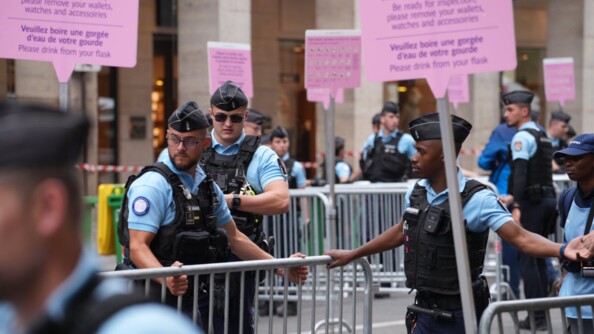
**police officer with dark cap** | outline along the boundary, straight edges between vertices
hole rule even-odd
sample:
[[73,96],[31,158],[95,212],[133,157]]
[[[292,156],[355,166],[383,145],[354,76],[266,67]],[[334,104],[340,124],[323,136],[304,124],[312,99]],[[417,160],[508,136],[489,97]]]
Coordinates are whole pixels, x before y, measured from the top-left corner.
[[[415,304],[410,306],[406,317],[409,333],[464,333],[464,326],[454,245],[451,225],[455,223],[451,221],[442,144],[438,113],[430,113],[409,122],[411,133],[415,140],[416,152],[412,159],[413,174],[421,179],[406,192],[405,199],[405,212],[400,222],[372,240],[354,250],[333,250],[326,253],[334,259],[327,267],[343,266],[355,259],[392,249],[404,245],[406,286],[417,290]],[[560,256],[561,246],[543,237],[525,230],[513,221],[511,215],[500,203],[495,194],[480,182],[465,178],[458,167],[459,190],[462,203],[475,304],[478,319],[489,303],[489,291],[485,278],[481,277],[489,228],[524,252],[540,256]],[[456,154],[458,154],[472,126],[465,119],[451,115]],[[580,240],[576,239],[569,243],[564,250],[565,254],[576,258],[576,251],[580,250],[584,256],[588,251],[580,249]]]
[[370,136],[364,146],[360,164],[364,179],[373,182],[402,182],[408,173],[410,168],[410,158],[415,154],[414,141],[410,135],[398,130],[400,111],[398,105],[390,101],[383,106],[381,113],[381,129],[376,133]]
[[244,127],[245,135],[260,136],[260,138],[263,134],[263,126],[266,121],[270,119],[259,111],[252,108],[247,108],[247,116],[245,120]]
[[[208,120],[195,102],[190,101],[178,108],[168,119],[167,141],[169,150],[169,156],[162,161],[144,168],[138,176],[131,177],[126,184],[127,194],[123,201],[118,230],[120,241],[125,247],[125,264],[132,268],[154,268],[228,261],[231,250],[238,258],[249,260],[262,259],[272,259],[271,255],[263,251],[238,230],[232,218],[223,194],[211,177],[206,175],[198,165],[202,152],[210,146],[211,139],[207,136]],[[152,283],[151,292],[155,297],[160,298],[162,284],[167,286],[167,304],[175,306],[177,302],[177,296],[182,296],[182,311],[188,315],[192,314],[193,281],[183,276],[167,277],[166,282],[156,278]],[[208,296],[200,290],[199,305],[203,324],[208,318]],[[290,280],[295,281],[302,277],[304,268],[290,270]]]
[[[268,147],[259,144],[260,137],[245,135],[244,123],[249,114],[247,108],[248,100],[241,88],[231,81],[227,81],[216,90],[210,99],[210,112],[214,122],[212,137],[212,143],[203,155],[201,162],[206,173],[213,177],[225,195],[225,199],[239,230],[243,232],[253,241],[264,249],[268,248],[262,225],[264,215],[275,215],[285,213],[289,210],[289,195],[285,172],[280,159],[275,152]],[[255,311],[254,296],[256,286],[254,273],[247,273],[245,279],[244,310],[244,333],[251,333],[255,330],[252,325]],[[232,283],[229,291],[231,316],[234,321],[230,322],[230,332],[236,332],[233,326],[239,326],[239,291],[240,285]],[[221,331],[220,315],[215,315],[215,326],[219,326]],[[240,276],[234,275],[231,280],[238,280]],[[237,259],[232,255],[232,261]]]
[[[514,91],[502,95],[502,101],[505,106],[504,116],[508,126],[513,127],[519,130],[513,137],[510,145],[511,171],[509,183],[509,195],[502,197],[502,202],[508,206],[516,221],[520,222],[523,227],[530,231],[543,236],[547,236],[552,228],[556,216],[555,195],[552,178],[552,161],[553,151],[551,143],[544,131],[539,130],[535,123],[531,119],[531,111],[530,107],[534,94],[527,91]],[[518,261],[522,278],[524,282],[524,293],[527,299],[547,297],[548,274],[545,259],[533,257],[525,254],[518,254]],[[543,312],[536,312],[536,328],[543,328],[546,324]],[[528,317],[520,322],[520,328],[530,329],[530,323]]]
[[[569,123],[571,119],[571,116],[564,112],[560,110],[551,113],[551,118],[549,122],[549,126],[546,131],[549,139],[553,147],[553,151],[557,151],[565,148],[569,145],[563,138],[569,129]],[[564,164],[563,157],[553,157],[553,173],[560,174],[565,174]]]
[[87,118],[72,112],[65,113],[51,107],[13,103],[0,103],[0,333],[144,333],[148,332],[195,333],[201,332],[189,320],[180,318],[173,310],[157,303],[149,303],[144,298],[127,294],[127,282],[111,279],[103,279],[98,276],[98,262],[84,244],[81,232],[82,210],[82,197],[80,183],[80,171],[74,167],[86,143],[89,126]]

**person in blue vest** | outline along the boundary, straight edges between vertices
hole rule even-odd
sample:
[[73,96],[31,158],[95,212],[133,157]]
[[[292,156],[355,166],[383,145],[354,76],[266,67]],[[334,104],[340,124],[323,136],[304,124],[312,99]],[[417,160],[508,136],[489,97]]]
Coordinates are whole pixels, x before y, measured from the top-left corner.
[[[511,172],[509,182],[509,195],[500,198],[509,208],[516,221],[520,222],[525,229],[543,236],[547,236],[554,225],[556,217],[555,191],[552,178],[552,145],[545,132],[539,129],[531,119],[530,103],[535,95],[529,91],[514,91],[502,95],[502,101],[505,106],[504,116],[509,127],[515,127],[518,131],[514,136],[510,145]],[[521,275],[524,282],[524,293],[527,299],[547,297],[548,279],[546,260],[520,253],[518,259]],[[546,324],[543,312],[536,312],[536,329],[544,328]],[[530,322],[527,318],[520,322],[520,329],[530,329]]]
[[[495,184],[500,196],[504,196],[508,195],[508,181],[511,170],[508,159],[508,149],[512,139],[517,131],[514,127],[510,127],[504,122],[496,127],[491,134],[488,142],[478,159],[477,163],[480,168],[490,171],[489,181]],[[520,290],[519,286],[520,280],[520,275],[517,258],[518,254],[515,247],[503,240],[502,241],[502,254],[503,264],[509,267],[508,283],[516,298],[520,297]]]
[[82,195],[79,181],[81,172],[74,167],[86,143],[89,126],[87,118],[73,111],[63,112],[53,107],[14,103],[0,103],[0,333],[96,333],[100,334],[119,333],[202,333],[188,319],[179,317],[174,310],[141,297],[128,294],[128,281],[99,278],[99,262],[85,246],[81,233],[82,211]]
[[376,133],[370,136],[364,146],[360,164],[363,174],[363,179],[373,182],[401,182],[408,177],[410,166],[410,158],[415,154],[414,141],[410,135],[398,130],[400,110],[396,103],[389,101],[383,107],[381,113],[381,129]]
[[[248,99],[240,87],[232,81],[227,81],[217,88],[210,98],[210,113],[213,119],[212,143],[202,156],[201,164],[208,175],[212,176],[225,195],[225,199],[239,230],[246,234],[249,238],[263,249],[269,251],[267,237],[263,231],[263,215],[276,215],[289,212],[289,195],[286,172],[278,155],[269,147],[260,145],[260,137],[245,135],[244,123],[248,113]],[[254,318],[255,312],[254,297],[256,285],[254,273],[247,273],[245,279],[244,304],[244,334],[254,333]],[[230,295],[231,332],[238,332],[240,307],[239,296],[240,290],[239,275],[232,275],[233,281],[228,291],[222,291]],[[215,326],[222,331],[223,327],[220,314],[215,314]],[[238,260],[237,256],[232,256],[230,260]]]
[[[554,153],[554,158],[564,158],[564,166],[568,176],[571,180],[576,182],[576,186],[566,190],[559,196],[558,208],[561,213],[561,223],[564,230],[564,243],[574,238],[581,238],[585,247],[594,251],[594,234],[592,230],[594,190],[594,134],[586,133],[576,137],[569,143],[568,147]],[[564,261],[564,276],[559,294],[561,296],[576,296],[590,294],[594,294],[594,268],[592,258],[578,262]],[[584,306],[581,310],[583,333],[594,333],[594,329],[592,321],[593,316],[591,306]],[[569,333],[579,333],[577,307],[569,307],[564,310],[569,323]]]
[[[406,286],[417,291],[414,305],[410,306],[406,319],[409,333],[422,334],[458,334],[465,333],[452,228],[453,223],[450,218],[447,183],[438,113],[430,113],[409,122],[411,132],[415,140],[416,152],[411,161],[413,174],[421,179],[408,190],[405,196],[405,211],[400,222],[365,244],[353,250],[332,250],[327,252],[333,259],[328,268],[345,265],[355,259],[403,246],[405,254],[404,263]],[[466,229],[466,233],[470,270],[477,320],[488,305],[490,295],[485,278],[480,275],[483,268],[489,229],[524,252],[536,256],[560,256],[560,251],[576,260],[578,255],[589,256],[591,252],[583,248],[578,237],[563,247],[537,234],[529,232],[513,221],[512,216],[499,201],[496,195],[480,182],[465,178],[458,168],[458,180]],[[456,154],[460,152],[462,144],[469,134],[472,125],[461,117],[451,116]]]

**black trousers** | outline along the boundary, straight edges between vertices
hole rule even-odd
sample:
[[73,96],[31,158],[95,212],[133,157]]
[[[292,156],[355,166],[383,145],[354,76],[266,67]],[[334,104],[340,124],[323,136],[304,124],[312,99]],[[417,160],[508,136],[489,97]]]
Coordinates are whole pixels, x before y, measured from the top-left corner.
[[[524,292],[527,299],[538,298],[543,298],[547,296],[547,288],[548,278],[546,262],[545,258],[538,258],[526,255],[520,252],[518,254],[518,262],[523,282]],[[556,201],[554,197],[543,197],[539,203],[532,203],[525,201],[520,201],[521,211],[521,222],[523,227],[529,231],[540,235],[546,238],[551,224],[551,220],[556,219]],[[544,312],[536,312],[536,317],[544,317]]]

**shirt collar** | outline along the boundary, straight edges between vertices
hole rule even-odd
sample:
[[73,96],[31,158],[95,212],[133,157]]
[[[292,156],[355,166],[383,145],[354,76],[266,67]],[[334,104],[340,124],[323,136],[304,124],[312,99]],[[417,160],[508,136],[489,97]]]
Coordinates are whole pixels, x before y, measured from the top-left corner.
[[233,150],[238,150],[246,135],[245,134],[244,130],[242,130],[242,134],[241,135],[236,142],[227,147],[226,147],[222,144],[216,140],[216,136],[212,135],[212,148],[216,150],[217,152],[224,151],[222,152]]
[[526,129],[538,129],[535,122],[534,121],[530,121],[528,122],[523,124],[519,129],[519,130]]
[[289,160],[290,158],[290,154],[287,152],[284,156],[283,154],[282,160],[285,161]]
[[[427,179],[422,179],[418,181],[419,185],[424,187],[427,191],[428,195],[432,198],[436,197],[440,197],[448,193],[448,188],[447,188],[443,191],[441,193],[437,194],[433,188],[432,188]],[[457,168],[457,176],[458,180],[459,192],[463,191],[465,186],[466,180],[463,175],[460,168],[458,166]]]
[[[389,133],[387,137],[389,137],[395,138],[397,135],[399,131],[398,129],[395,130]],[[382,128],[379,132],[378,130],[378,136],[381,138],[386,137],[384,134],[384,130]]]
[[161,161],[166,164],[175,174],[179,176],[183,183],[184,183],[189,187],[192,192],[195,192],[195,188],[206,178],[206,175],[202,168],[198,165],[195,172],[193,179],[189,174],[185,172],[179,171],[174,165],[169,155]]

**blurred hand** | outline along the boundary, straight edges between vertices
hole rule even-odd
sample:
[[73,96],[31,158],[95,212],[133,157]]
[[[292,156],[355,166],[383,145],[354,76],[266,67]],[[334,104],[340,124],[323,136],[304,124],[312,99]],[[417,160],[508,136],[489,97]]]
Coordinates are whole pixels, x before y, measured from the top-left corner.
[[[181,275],[175,276],[167,277],[166,281],[166,285],[169,290],[172,294],[176,296],[180,296],[184,295],[188,288],[188,282],[187,275]],[[172,264],[172,267],[180,267],[184,264],[176,260],[176,262]]]
[[514,208],[511,213],[512,213],[512,217],[517,224],[521,226],[522,226],[520,219],[521,219],[521,210],[517,208]]
[[[307,276],[309,272],[308,266],[299,266],[297,267],[289,267],[288,278],[292,283],[299,284],[303,284],[307,280]],[[286,275],[284,268],[278,268],[276,272],[279,276],[285,277]],[[288,258],[305,258],[306,256],[300,253],[295,253]]]
[[331,250],[325,253],[325,255],[330,255],[333,259],[333,261],[328,264],[327,264],[326,268],[329,269],[335,268],[335,267],[347,265],[349,263],[354,260],[353,256],[353,252],[350,250],[346,250],[334,249],[336,250]]
[[590,233],[582,237],[581,236],[581,241],[583,244],[584,248],[588,249],[589,251],[594,252],[594,232],[590,232]]
[[564,256],[573,261],[579,261],[583,259],[587,259],[593,256],[592,250],[584,246],[585,242],[585,236],[581,237],[577,237],[569,242],[566,247],[564,252]]

